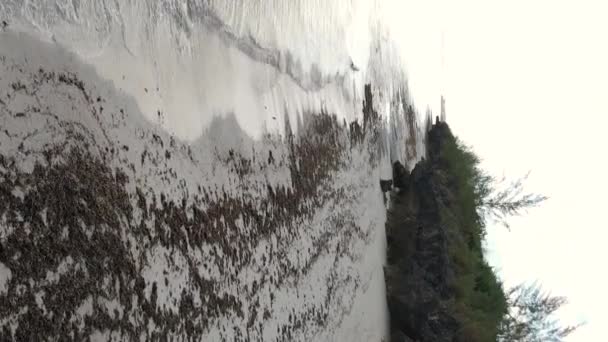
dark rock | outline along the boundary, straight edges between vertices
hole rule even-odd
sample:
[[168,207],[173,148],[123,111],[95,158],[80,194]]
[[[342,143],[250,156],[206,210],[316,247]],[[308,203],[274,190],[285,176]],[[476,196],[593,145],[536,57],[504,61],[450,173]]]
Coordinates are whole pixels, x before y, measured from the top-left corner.
[[454,341],[460,325],[449,309],[449,304],[455,297],[453,286],[455,270],[451,260],[448,248],[451,238],[441,216],[450,210],[451,191],[446,176],[442,172],[438,156],[447,136],[452,134],[445,123],[438,122],[429,133],[427,144],[428,158],[417,163],[411,173],[399,162],[393,163],[393,184],[402,191],[394,196],[392,209],[389,213],[387,228],[388,252],[385,276],[392,334],[392,341],[406,341],[433,342]]
[[380,181],[380,185],[382,192],[387,192],[391,190],[392,189],[392,185],[393,181],[391,180],[385,180],[381,179]]
[[437,122],[428,133],[427,138],[427,151],[429,158],[435,161],[441,158],[441,152],[443,145],[447,141],[454,138],[449,127],[446,122]]
[[401,331],[397,330],[391,334],[391,342],[415,342]]
[[409,176],[410,176],[409,172],[404,165],[399,162],[400,161],[395,161],[393,164],[393,182],[394,186],[404,190],[406,189],[409,183]]

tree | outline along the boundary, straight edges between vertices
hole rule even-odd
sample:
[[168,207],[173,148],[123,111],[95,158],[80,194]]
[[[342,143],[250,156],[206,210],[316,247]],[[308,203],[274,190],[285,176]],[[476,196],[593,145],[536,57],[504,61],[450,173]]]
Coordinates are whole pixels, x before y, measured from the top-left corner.
[[498,341],[503,342],[560,342],[565,337],[574,332],[581,325],[567,326],[562,326],[558,320],[554,317],[555,312],[565,304],[567,303],[567,298],[559,296],[552,296],[546,292],[536,283],[527,285],[521,284],[509,290],[507,294],[507,302],[509,310],[503,319],[499,328]]
[[[456,138],[452,141],[448,141],[444,146],[443,156],[450,167],[450,172],[454,175],[463,198],[459,199],[461,203],[465,202],[474,207],[478,216],[477,221],[485,229],[487,221],[495,221],[509,228],[507,220],[510,216],[519,215],[525,213],[527,209],[540,205],[543,201],[547,200],[547,196],[524,192],[524,184],[530,173],[510,183],[504,178],[498,179],[490,175],[480,167],[481,160],[471,149]],[[482,228],[482,236],[484,231]]]
[[493,177],[481,172],[477,181],[477,186],[478,198],[481,200],[478,206],[480,209],[480,216],[485,220],[489,219],[497,222],[509,228],[507,217],[523,214],[527,209],[537,206],[548,199],[546,196],[538,194],[524,192],[524,181],[528,178],[529,174],[512,182],[507,183],[504,177],[498,181]]
[[[524,192],[524,184],[530,173],[512,182],[507,182],[505,178],[498,180],[476,166],[474,178],[474,184],[477,210],[484,226],[488,220],[496,221],[509,229],[509,224],[506,220],[511,216],[515,216],[523,214],[529,209],[537,206],[549,198],[547,196],[531,193]],[[477,159],[475,163],[480,163]]]

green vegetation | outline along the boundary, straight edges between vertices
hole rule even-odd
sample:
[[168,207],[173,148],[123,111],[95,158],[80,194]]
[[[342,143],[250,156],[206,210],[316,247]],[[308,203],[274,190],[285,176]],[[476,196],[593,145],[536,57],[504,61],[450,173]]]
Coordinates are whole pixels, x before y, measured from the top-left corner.
[[510,309],[501,323],[498,341],[503,342],[531,342],[562,341],[562,338],[567,336],[574,332],[581,325],[569,326],[561,326],[557,320],[553,319],[553,314],[568,301],[565,297],[553,296],[542,290],[538,284],[533,283],[526,285],[520,285],[509,290],[508,301]]
[[448,174],[448,184],[454,198],[448,211],[441,214],[442,223],[457,237],[449,240],[448,249],[455,268],[455,297],[452,309],[455,316],[460,322],[462,327],[458,335],[462,341],[496,341],[499,326],[503,317],[507,312],[507,300],[501,284],[493,270],[484,259],[482,249],[482,242],[485,235],[485,220],[480,209],[491,192],[492,178],[484,173],[479,167],[479,158],[470,150],[449,133],[442,143],[439,160],[441,167]]
[[459,239],[450,239],[448,246],[450,255],[454,263],[456,277],[454,287],[456,294],[452,308],[455,316],[461,324],[460,341],[558,341],[574,332],[578,326],[561,327],[551,316],[567,301],[564,297],[553,297],[542,291],[536,284],[516,286],[505,293],[502,284],[484,258],[482,248],[482,243],[486,233],[487,221],[500,223],[508,227],[506,220],[509,216],[518,215],[528,208],[535,206],[545,200],[545,196],[523,192],[523,178],[511,183],[499,190],[505,179],[498,181],[480,169],[480,161],[473,151],[454,137],[445,124],[446,136],[441,145],[439,153],[439,163],[448,175],[448,183],[455,199],[451,204],[449,213],[440,214],[442,221]]

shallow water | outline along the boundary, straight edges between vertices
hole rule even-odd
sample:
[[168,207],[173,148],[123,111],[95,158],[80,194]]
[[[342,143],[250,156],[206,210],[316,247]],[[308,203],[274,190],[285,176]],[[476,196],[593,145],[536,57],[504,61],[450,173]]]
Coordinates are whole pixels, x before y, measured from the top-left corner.
[[[19,0],[7,0],[0,3],[0,12],[10,19],[10,29],[32,32],[38,36],[65,46],[95,66],[103,77],[113,80],[118,87],[134,97],[149,120],[162,124],[167,130],[187,140],[197,139],[214,116],[234,113],[241,127],[254,137],[266,130],[283,130],[281,116],[288,112],[292,120],[307,111],[318,111],[322,108],[351,120],[359,115],[363,82],[371,82],[391,94],[396,83],[403,83],[403,54],[399,50],[404,44],[412,63],[424,66],[416,52],[431,43],[412,39],[404,43],[399,30],[395,30],[398,40],[390,36],[390,25],[397,26],[394,12],[406,12],[417,18],[416,12],[389,2],[385,4],[370,0],[312,1],[256,1],[236,2],[214,1],[162,1],[154,2],[139,0],[124,2],[109,1],[46,1],[41,3]],[[437,104],[426,96],[420,96],[420,109]],[[411,30],[427,30],[421,24]],[[386,14],[393,9],[392,17]],[[351,69],[351,62],[358,70]]]

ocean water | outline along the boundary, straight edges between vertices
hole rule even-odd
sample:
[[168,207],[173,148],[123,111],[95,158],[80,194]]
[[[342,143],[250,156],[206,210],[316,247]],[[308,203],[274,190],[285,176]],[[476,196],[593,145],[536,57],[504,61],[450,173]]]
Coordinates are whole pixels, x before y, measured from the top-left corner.
[[267,130],[283,130],[281,116],[289,115],[292,120],[306,112],[325,110],[350,120],[360,115],[363,83],[371,83],[383,91],[384,102],[389,103],[395,88],[403,85],[405,72],[416,78],[410,87],[422,112],[429,106],[437,111],[440,93],[437,77],[439,50],[437,46],[439,25],[432,19],[432,8],[424,9],[395,1],[350,0],[328,1],[244,1],[240,2],[179,0],[147,1],[35,1],[7,0],[0,3],[0,13],[9,20],[11,29],[33,33],[42,39],[58,43],[96,67],[101,76],[114,82],[116,86],[135,98],[142,111],[150,121],[159,123],[169,131],[186,140],[193,140],[199,137],[215,116],[234,114],[242,128],[255,137]]

